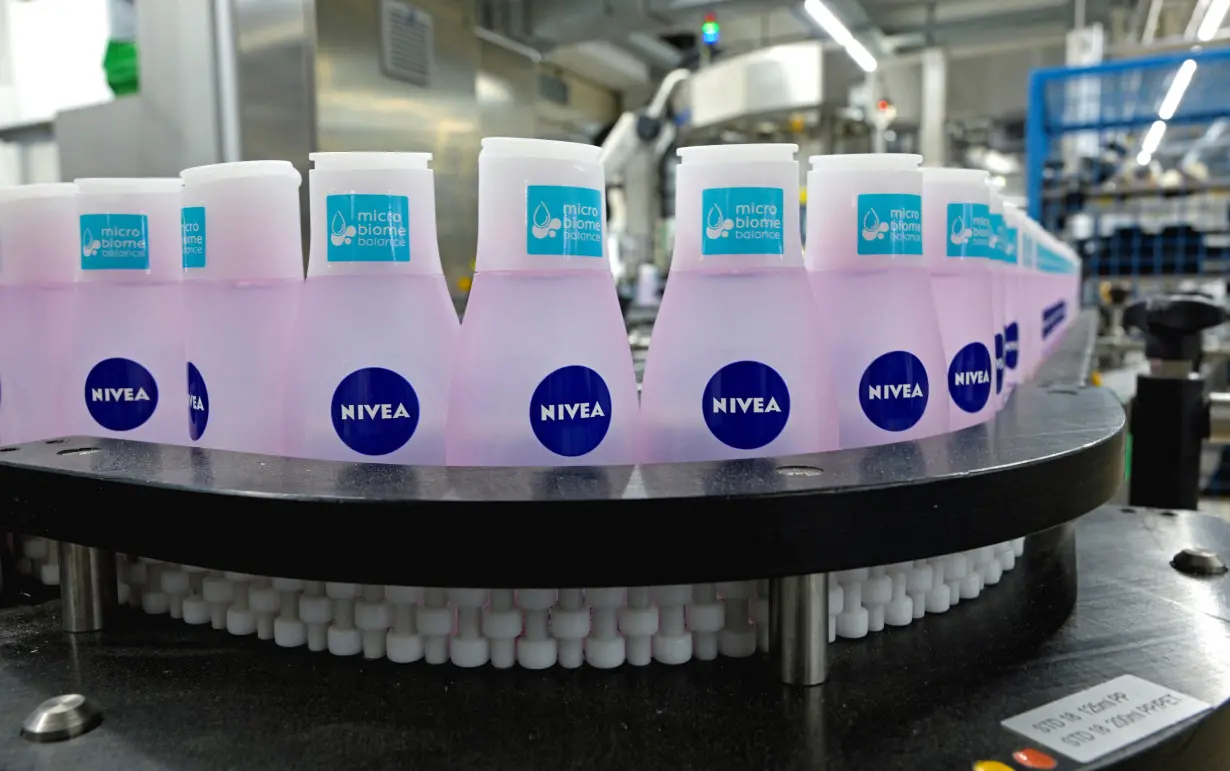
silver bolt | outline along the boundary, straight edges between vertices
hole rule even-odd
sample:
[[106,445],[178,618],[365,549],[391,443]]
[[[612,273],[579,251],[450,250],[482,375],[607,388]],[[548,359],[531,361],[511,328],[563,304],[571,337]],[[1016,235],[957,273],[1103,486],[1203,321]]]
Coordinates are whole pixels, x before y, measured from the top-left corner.
[[1214,576],[1223,574],[1227,572],[1227,566],[1217,554],[1209,550],[1197,548],[1187,548],[1175,555],[1171,562],[1172,567],[1188,575],[1203,576]]
[[42,743],[63,741],[85,734],[99,725],[102,720],[102,712],[82,694],[65,694],[48,699],[38,706],[24,721],[21,731],[22,736],[32,741]]

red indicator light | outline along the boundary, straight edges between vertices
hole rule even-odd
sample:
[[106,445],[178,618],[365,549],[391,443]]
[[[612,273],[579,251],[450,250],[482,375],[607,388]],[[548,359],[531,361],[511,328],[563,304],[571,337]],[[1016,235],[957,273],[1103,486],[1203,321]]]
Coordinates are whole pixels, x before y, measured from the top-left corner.
[[1038,769],[1044,771],[1048,771],[1057,767],[1058,763],[1054,758],[1040,751],[1031,748],[1027,748],[1013,752],[1013,758],[1016,762],[1025,767],[1031,769]]

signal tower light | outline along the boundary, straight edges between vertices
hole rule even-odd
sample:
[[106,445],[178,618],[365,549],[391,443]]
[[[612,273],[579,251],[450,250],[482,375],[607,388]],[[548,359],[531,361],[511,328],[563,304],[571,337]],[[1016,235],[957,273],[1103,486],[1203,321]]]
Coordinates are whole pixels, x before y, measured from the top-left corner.
[[705,16],[702,26],[702,39],[705,44],[711,46],[717,43],[720,38],[720,27],[717,21],[715,13],[709,12]]

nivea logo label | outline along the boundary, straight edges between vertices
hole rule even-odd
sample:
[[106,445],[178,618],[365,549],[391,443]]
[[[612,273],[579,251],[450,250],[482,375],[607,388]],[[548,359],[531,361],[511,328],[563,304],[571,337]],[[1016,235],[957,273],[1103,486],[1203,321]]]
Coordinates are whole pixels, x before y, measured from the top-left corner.
[[189,436],[192,441],[200,440],[206,429],[209,417],[209,401],[208,390],[199,369],[190,361],[187,365],[187,379],[189,410]]
[[953,402],[962,410],[969,413],[977,413],[987,404],[991,392],[993,376],[991,355],[986,346],[978,341],[965,346],[953,357],[948,370],[948,382],[949,392]]
[[201,206],[182,208],[181,213],[182,243],[182,264],[185,269],[197,269],[206,267],[206,217],[205,208]]
[[82,214],[79,218],[82,270],[149,270],[148,225],[146,214]]
[[1014,370],[1018,367],[1020,336],[1018,323],[1014,321],[1010,323],[1006,326],[1004,331],[1005,347],[1005,365],[1008,370]]
[[420,404],[416,392],[410,383],[395,371],[374,367],[356,370],[344,377],[334,391],[331,406],[331,420],[337,436],[350,449],[363,455],[374,456],[386,455],[403,447],[413,436],[420,419]]
[[991,235],[991,230],[988,206],[984,204],[968,203],[948,203],[947,208],[947,222],[946,257],[981,258],[986,257]]
[[857,204],[859,233],[857,253],[861,255],[922,255],[921,196],[912,194],[888,193],[859,194]]
[[1052,332],[1060,326],[1066,317],[1066,301],[1061,301],[1044,309],[1042,316],[1043,332],[1043,338],[1049,337]]
[[600,445],[610,428],[612,407],[610,392],[602,377],[595,371],[584,366],[570,365],[556,370],[545,377],[533,392],[529,406],[529,419],[534,434],[541,444],[553,453],[566,457],[579,457],[592,451]]
[[1002,331],[995,334],[994,340],[995,352],[995,393],[998,394],[1002,391],[1005,366],[1005,347],[1004,336]]
[[112,431],[127,431],[145,424],[156,411],[159,395],[158,387],[152,374],[139,363],[123,358],[110,358],[97,363],[90,371],[85,379],[84,396],[87,409],[92,418],[102,427]]
[[709,188],[702,191],[702,255],[782,255],[784,251],[783,204],[784,197],[782,188],[752,187]]
[[329,230],[326,252],[328,262],[410,262],[408,197],[398,195],[366,194],[340,194],[326,196],[326,214]]
[[871,423],[883,430],[897,432],[907,430],[919,422],[925,412],[929,396],[928,376],[920,359],[906,351],[894,351],[882,355],[873,361],[863,373],[859,387],[859,400],[864,413]]
[[599,190],[579,187],[530,185],[526,189],[526,252],[532,255],[572,256],[601,258],[603,254],[603,219],[602,196]]
[[717,439],[728,446],[742,450],[751,450],[763,447],[778,437],[788,422],[791,404],[789,390],[784,380],[777,371],[765,364],[754,361],[739,361],[724,366],[710,378],[702,394],[702,412],[707,427]]

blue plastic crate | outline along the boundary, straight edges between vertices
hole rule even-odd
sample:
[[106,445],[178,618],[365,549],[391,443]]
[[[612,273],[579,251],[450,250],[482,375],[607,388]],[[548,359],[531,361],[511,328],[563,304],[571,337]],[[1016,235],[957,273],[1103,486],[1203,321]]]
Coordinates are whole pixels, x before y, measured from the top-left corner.
[[[1161,274],[1204,274],[1230,261],[1230,46],[1208,50],[1110,62],[1090,67],[1037,69],[1031,76],[1027,121],[1026,184],[1031,216],[1072,244],[1082,256],[1086,275],[1134,277]],[[1152,163],[1138,164],[1145,135],[1160,117],[1159,112],[1175,78],[1189,59],[1196,64],[1182,99],[1166,121],[1160,148],[1146,159],[1167,158],[1170,169],[1159,178]]]

